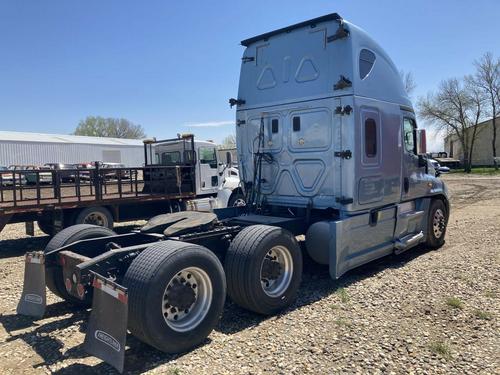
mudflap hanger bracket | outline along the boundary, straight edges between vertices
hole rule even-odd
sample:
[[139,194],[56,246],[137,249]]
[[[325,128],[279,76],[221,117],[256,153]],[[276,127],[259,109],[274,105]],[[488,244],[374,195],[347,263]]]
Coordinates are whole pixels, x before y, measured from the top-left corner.
[[23,315],[39,318],[43,317],[46,307],[46,292],[45,269],[45,256],[43,252],[27,252],[25,258],[25,268],[23,290],[20,300],[17,307],[17,313]]
[[128,293],[126,288],[90,270],[93,275],[93,286],[94,290],[92,307],[87,330],[84,342],[84,350],[90,354],[103,360],[117,369],[120,373],[123,372],[124,366],[125,351],[128,317]]

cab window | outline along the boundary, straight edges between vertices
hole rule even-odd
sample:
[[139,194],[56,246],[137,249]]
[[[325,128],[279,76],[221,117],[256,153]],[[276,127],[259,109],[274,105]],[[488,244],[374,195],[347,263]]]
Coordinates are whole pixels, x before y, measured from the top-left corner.
[[216,168],[217,164],[216,149],[212,147],[200,147],[199,152],[199,159],[201,164],[209,164],[212,168]]
[[403,129],[403,141],[404,143],[405,151],[409,153],[416,154],[416,150],[415,145],[416,145],[415,138],[415,133],[416,125],[414,119],[404,118]]
[[161,155],[161,164],[164,165],[180,163],[181,160],[180,153],[179,151],[174,151],[172,152],[163,152]]

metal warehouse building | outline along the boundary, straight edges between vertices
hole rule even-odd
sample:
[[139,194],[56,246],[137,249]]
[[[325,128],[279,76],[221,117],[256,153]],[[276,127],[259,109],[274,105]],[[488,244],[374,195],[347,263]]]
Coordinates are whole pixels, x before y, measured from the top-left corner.
[[0,131],[0,166],[19,165],[42,165],[46,163],[79,163],[97,161],[121,163],[128,167],[141,166],[144,162],[143,144],[141,140],[137,140],[116,138],[94,137],[67,135],[47,134],[23,132]]

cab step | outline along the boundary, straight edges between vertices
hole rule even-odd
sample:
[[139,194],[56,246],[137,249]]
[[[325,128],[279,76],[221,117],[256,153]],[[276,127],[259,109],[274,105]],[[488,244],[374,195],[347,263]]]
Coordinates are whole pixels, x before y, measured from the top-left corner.
[[418,232],[420,233],[412,233],[405,236],[395,241],[395,255],[400,254],[405,251],[419,244],[424,237],[424,235],[423,231]]

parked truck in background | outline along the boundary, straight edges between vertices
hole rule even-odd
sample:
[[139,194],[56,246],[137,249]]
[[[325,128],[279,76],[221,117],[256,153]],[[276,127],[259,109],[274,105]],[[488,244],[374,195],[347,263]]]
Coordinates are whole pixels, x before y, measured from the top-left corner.
[[[443,245],[450,208],[445,183],[428,172],[425,156],[425,131],[418,129],[413,108],[403,86],[398,70],[384,51],[367,33],[334,13],[244,40],[238,97],[229,101],[236,106],[236,128],[239,171],[245,194],[246,206],[217,209],[212,213],[176,213],[154,217],[139,231],[118,235],[109,229],[86,225],[73,226],[58,233],[44,251],[27,254],[24,289],[18,308],[18,313],[41,317],[45,309],[45,286],[72,304],[93,305],[83,348],[123,371],[127,329],[142,341],[162,351],[172,353],[184,352],[202,343],[218,322],[227,293],[237,305],[260,314],[274,314],[293,304],[301,282],[303,251],[307,252],[317,262],[328,265],[331,278],[337,279],[350,270],[377,258],[410,250],[419,245],[434,249]],[[216,169],[209,153],[202,152],[205,168]],[[208,176],[204,186],[216,186]],[[297,240],[299,235],[306,236],[302,247]]]
[[[97,162],[84,164],[84,167],[64,165],[51,165],[42,169],[31,166],[0,170],[0,232],[7,223],[27,222],[27,233],[33,235],[34,231],[33,222],[37,221],[40,229],[47,234],[53,235],[62,229],[75,224],[92,224],[112,228],[115,222],[119,222],[149,218],[155,214],[181,211],[186,209],[197,210],[209,210],[237,202],[243,195],[238,181],[230,177],[226,167],[227,161],[219,160],[216,155],[216,147],[214,143],[195,140],[193,135],[184,135],[173,139],[158,141],[151,139],[144,144],[145,166],[129,168],[119,164]],[[183,149],[184,155],[178,159],[170,159],[166,156],[170,151],[174,155],[179,149]]]

